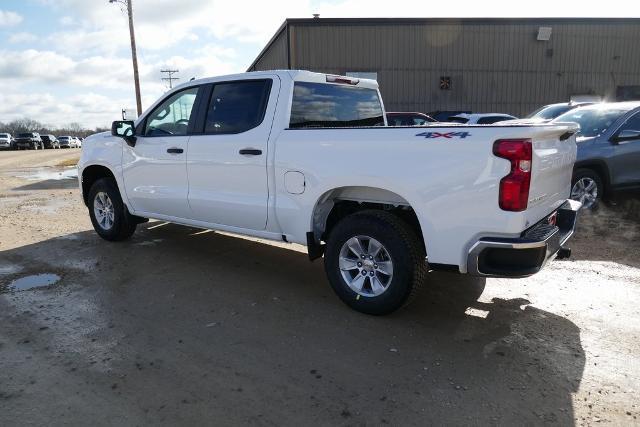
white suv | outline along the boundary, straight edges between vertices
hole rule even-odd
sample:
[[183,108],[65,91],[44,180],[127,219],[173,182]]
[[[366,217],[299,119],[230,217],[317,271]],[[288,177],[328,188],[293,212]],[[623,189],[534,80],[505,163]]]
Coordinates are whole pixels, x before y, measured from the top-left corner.
[[0,133],[0,148],[7,149],[9,149],[13,148],[13,139],[10,133]]

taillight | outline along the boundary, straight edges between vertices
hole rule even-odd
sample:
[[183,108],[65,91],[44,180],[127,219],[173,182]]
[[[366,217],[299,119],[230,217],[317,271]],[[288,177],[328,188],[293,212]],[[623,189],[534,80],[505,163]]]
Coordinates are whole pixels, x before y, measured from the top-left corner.
[[499,157],[509,160],[511,163],[511,169],[509,174],[501,179],[499,193],[499,205],[501,209],[509,211],[522,211],[527,208],[531,176],[532,152],[531,139],[510,139],[496,141],[493,146],[493,154]]

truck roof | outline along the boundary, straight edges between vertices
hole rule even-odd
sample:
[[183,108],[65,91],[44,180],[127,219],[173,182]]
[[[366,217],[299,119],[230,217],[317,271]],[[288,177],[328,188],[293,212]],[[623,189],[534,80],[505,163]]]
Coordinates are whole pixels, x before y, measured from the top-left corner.
[[202,78],[183,83],[175,87],[174,89],[184,88],[200,84],[210,83],[218,81],[232,80],[253,79],[276,75],[282,80],[338,84],[342,83],[338,81],[330,81],[331,78],[338,78],[344,81],[351,81],[352,86],[378,89],[378,84],[376,80],[358,78],[313,72],[305,70],[268,70],[264,71],[256,71]]

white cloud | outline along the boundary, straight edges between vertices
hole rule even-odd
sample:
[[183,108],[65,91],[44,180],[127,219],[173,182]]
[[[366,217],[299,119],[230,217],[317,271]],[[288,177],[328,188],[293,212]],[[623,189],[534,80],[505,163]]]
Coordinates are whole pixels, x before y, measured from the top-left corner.
[[59,19],[59,23],[64,26],[69,26],[73,25],[75,21],[74,21],[73,17],[69,16],[64,16]]
[[[198,39],[197,32],[203,32],[218,39],[233,38],[240,41],[259,45],[266,43],[286,17],[311,16],[311,0],[280,0],[275,4],[271,2],[248,0],[214,0],[210,1],[194,0],[135,0],[134,5],[134,18],[136,30],[136,38],[141,49],[156,50],[177,45],[185,40],[192,41]],[[110,4],[106,1],[98,3],[84,0],[39,0],[43,3],[61,11],[73,10],[78,22],[78,27],[86,32],[112,32],[124,35],[124,40],[128,42],[128,29],[126,15],[117,4]]]
[[[7,88],[0,97],[0,116],[4,122],[16,118],[27,117],[46,123],[62,125],[70,121],[69,117],[88,127],[104,126],[119,117],[121,108],[135,105],[131,57],[92,56],[78,60],[56,52],[30,49],[23,51],[0,50],[0,85]],[[231,49],[210,49],[208,54],[197,55],[193,58],[182,56],[173,56],[163,60],[156,58],[152,61],[139,60],[139,68],[143,98],[143,107],[148,107],[167,90],[166,85],[161,81],[160,68],[175,68],[180,70],[178,84],[187,81],[192,77],[200,78],[215,75],[234,73],[243,70],[232,60],[236,53]],[[70,95],[58,98],[49,95],[30,92],[30,87],[48,88],[52,91],[67,91]],[[47,64],[47,67],[24,67],[32,63]],[[91,96],[82,93],[89,90]]]
[[9,27],[14,26],[19,24],[23,21],[23,17],[17,13],[10,11],[6,11],[0,10],[0,28],[5,27]]
[[122,106],[128,105],[129,99],[116,99],[91,92],[77,94],[68,98],[59,99],[49,93],[34,93],[30,94],[16,93],[0,93],[0,114],[5,122],[22,118],[31,118],[45,124],[61,127],[71,122],[78,122],[88,127],[106,126],[114,120],[120,117]]
[[10,35],[9,40],[8,38],[9,43],[17,44],[18,43],[29,43],[34,42],[39,39],[38,38],[37,36],[29,32],[18,32]]

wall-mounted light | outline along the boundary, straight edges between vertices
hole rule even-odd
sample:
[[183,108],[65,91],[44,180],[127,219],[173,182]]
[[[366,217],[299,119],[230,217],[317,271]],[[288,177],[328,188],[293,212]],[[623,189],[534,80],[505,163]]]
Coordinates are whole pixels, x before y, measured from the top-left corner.
[[551,36],[552,31],[552,27],[539,27],[538,29],[537,40],[540,41],[549,41]]

